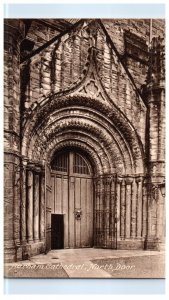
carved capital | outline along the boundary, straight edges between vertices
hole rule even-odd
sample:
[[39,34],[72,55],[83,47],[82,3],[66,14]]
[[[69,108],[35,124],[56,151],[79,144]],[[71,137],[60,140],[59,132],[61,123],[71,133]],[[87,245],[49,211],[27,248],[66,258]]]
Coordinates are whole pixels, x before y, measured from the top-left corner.
[[143,182],[143,177],[141,176],[135,178],[136,183],[140,183]]
[[26,171],[28,162],[28,159],[22,159],[21,167],[24,172]]
[[31,162],[28,162],[27,167],[28,172],[29,171],[33,171],[35,168],[35,164]]
[[38,174],[41,173],[42,169],[42,165],[41,164],[37,164],[37,162],[34,166],[34,172]]
[[133,178],[131,177],[126,177],[125,180],[127,185],[131,185],[132,181],[133,183]]
[[29,169],[27,172],[27,177],[28,181],[27,179],[27,184],[28,188],[31,188],[33,184],[33,174],[32,170]]
[[120,184],[122,183],[123,179],[122,177],[117,177],[117,183]]
[[103,184],[106,185],[110,185],[112,181],[112,177],[108,175],[109,176],[105,175],[107,176],[104,176],[102,180],[103,180]]
[[100,178],[96,178],[94,181],[94,183],[96,187],[100,187],[101,185],[101,179]]

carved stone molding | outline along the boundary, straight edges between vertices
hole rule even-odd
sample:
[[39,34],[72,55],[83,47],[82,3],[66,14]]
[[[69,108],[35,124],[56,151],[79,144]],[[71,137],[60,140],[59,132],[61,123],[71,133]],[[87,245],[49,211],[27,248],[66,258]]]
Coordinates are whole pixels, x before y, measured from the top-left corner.
[[[109,170],[110,166],[109,167],[108,161],[105,155],[101,154],[101,149],[97,148],[96,146],[94,147],[88,142],[84,140],[84,142],[81,138],[81,141],[73,139],[70,137],[71,138],[67,140],[63,135],[61,142],[60,140],[60,143],[57,139],[57,144],[54,140],[51,144],[48,145],[48,152],[47,161],[50,163],[51,160],[53,155],[55,152],[65,148],[75,148],[80,149],[86,152],[90,157],[94,164],[95,172],[96,174],[100,174],[104,172],[104,170]],[[100,153],[100,155],[97,154]]]
[[34,132],[34,128],[38,128],[41,123],[43,127],[44,120],[47,120],[51,113],[54,111],[65,107],[78,104],[87,107],[87,106],[92,107],[103,114],[104,111],[106,115],[114,124],[118,124],[118,128],[120,132],[124,135],[124,139],[129,143],[132,154],[135,160],[142,157],[143,149],[139,149],[141,144],[134,130],[131,130],[131,125],[124,115],[112,102],[109,98],[100,80],[97,70],[96,58],[97,54],[97,50],[94,46],[89,49],[89,62],[86,66],[85,76],[82,80],[81,78],[79,83],[76,83],[76,86],[69,90],[60,92],[54,95],[50,95],[38,103],[34,102],[32,106],[27,112],[27,121],[25,118],[25,126],[26,132],[24,132],[24,135],[27,140],[26,135]]

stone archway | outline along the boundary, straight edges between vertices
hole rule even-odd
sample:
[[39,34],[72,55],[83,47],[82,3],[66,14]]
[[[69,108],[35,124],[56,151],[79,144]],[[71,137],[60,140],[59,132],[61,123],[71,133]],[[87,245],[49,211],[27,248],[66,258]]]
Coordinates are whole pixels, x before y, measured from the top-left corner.
[[[144,161],[142,145],[137,135],[126,119],[113,107],[114,111],[105,106],[92,107],[90,106],[84,106],[80,99],[78,103],[71,104],[72,99],[61,101],[56,112],[56,106],[58,100],[55,99],[53,110],[51,110],[51,104],[44,104],[47,110],[44,115],[44,109],[42,105],[42,114],[36,112],[36,106],[31,121],[29,118],[25,125],[22,147],[23,155],[27,160],[31,166],[31,177],[40,179],[30,179],[30,191],[26,201],[29,203],[28,208],[34,203],[33,209],[39,213],[39,219],[33,221],[34,227],[38,226],[39,220],[43,220],[42,231],[39,227],[35,231],[43,232],[40,242],[43,249],[50,250],[51,244],[51,214],[52,210],[51,205],[51,170],[50,166],[54,153],[61,151],[66,148],[73,149],[75,148],[87,155],[93,163],[94,181],[94,225],[93,244],[95,247],[116,248],[144,248],[144,238],[146,234],[146,196],[143,200]],[[41,193],[35,193],[38,183],[41,189]],[[39,200],[33,200],[36,194]],[[32,207],[28,212],[32,215]],[[39,167],[39,175],[36,173]],[[39,208],[35,203],[39,202]],[[34,240],[34,230],[32,236]]]

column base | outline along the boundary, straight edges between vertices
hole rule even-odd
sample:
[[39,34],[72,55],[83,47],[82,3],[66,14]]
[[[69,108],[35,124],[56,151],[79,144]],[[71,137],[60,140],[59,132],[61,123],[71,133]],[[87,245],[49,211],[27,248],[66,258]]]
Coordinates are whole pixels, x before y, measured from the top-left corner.
[[20,246],[13,246],[11,247],[5,247],[4,250],[4,262],[7,263],[16,262],[22,260],[22,247]]
[[27,243],[30,244],[34,243],[34,240],[33,239],[29,239],[28,238]]
[[119,250],[144,250],[144,239],[140,238],[118,238],[116,243],[116,240],[111,240],[110,238],[109,242],[108,240],[106,245],[104,245],[102,241],[98,244],[93,246],[96,248],[101,248]]
[[40,242],[40,239],[38,238],[34,238],[34,243],[36,243]]
[[133,238],[129,239],[121,239],[117,240],[117,245],[116,249],[119,250],[143,250],[144,248],[144,241],[142,239],[138,238],[132,239]]
[[165,248],[165,246],[164,242],[163,242],[159,239],[155,237],[147,237],[145,241],[144,248],[146,250],[158,251],[166,249]]
[[22,246],[22,260],[27,260],[31,257],[39,254],[45,253],[45,243],[43,242],[36,242],[34,243],[27,243],[27,244]]

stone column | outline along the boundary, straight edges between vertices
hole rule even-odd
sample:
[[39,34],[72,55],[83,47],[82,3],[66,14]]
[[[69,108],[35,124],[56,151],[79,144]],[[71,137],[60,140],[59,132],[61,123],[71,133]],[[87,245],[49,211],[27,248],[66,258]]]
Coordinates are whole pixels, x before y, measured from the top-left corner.
[[110,243],[111,241],[110,247],[114,249],[116,249],[117,245],[117,201],[116,188],[116,184],[117,178],[116,174],[112,174],[111,178],[112,177],[110,185],[110,207],[109,205],[110,213],[109,231],[109,238],[111,239]]
[[[147,126],[146,131],[147,133],[146,144],[148,162],[147,183],[147,211],[148,209],[147,220],[148,225],[145,245],[146,249],[150,249],[155,250],[162,246],[162,240],[164,240],[164,226],[160,226],[161,220],[166,218],[162,207],[164,207],[164,196],[162,199],[159,195],[159,186],[164,183],[165,173],[165,113],[164,115],[165,107],[165,45],[164,40],[160,37],[153,37],[150,50],[149,68],[146,80],[147,83],[144,96],[147,103]],[[159,233],[163,227],[163,234]]]
[[103,228],[104,232],[103,247],[110,247],[109,235],[110,217],[110,196],[111,180],[112,180],[111,176],[107,176],[103,177],[104,195],[104,202],[103,207],[104,221]]
[[143,178],[139,177],[137,179],[136,177],[137,187],[137,237],[141,237],[142,235],[142,200],[143,202],[142,197],[142,179]]
[[27,195],[27,235],[28,243],[32,243],[33,241],[33,169],[31,168],[29,168],[27,172],[27,190],[28,188]]
[[13,184],[14,192],[14,207],[13,212],[14,222],[13,226],[14,234],[14,239],[15,247],[18,248],[19,248],[20,244],[20,196],[21,172],[21,165],[19,162],[17,166],[16,164],[14,167],[14,186]]
[[13,198],[13,192],[11,186],[13,187],[12,183],[11,182],[11,173],[13,173],[13,167],[12,162],[11,164],[9,160],[9,163],[6,162],[4,165],[4,213],[8,211],[8,216],[6,215],[4,215],[4,236],[5,256],[5,260],[10,262],[11,261],[15,261],[15,249],[14,245],[13,228],[13,211],[14,207]]
[[96,242],[97,242],[96,246],[102,246],[103,240],[103,218],[104,220],[103,211],[103,181],[102,176],[99,176],[96,180],[96,203],[97,201],[96,208],[96,213],[97,217],[96,222],[97,220],[95,231],[96,229]]
[[25,160],[23,160],[22,164],[22,168],[21,185],[21,237],[22,245],[25,245],[26,243],[26,198],[27,186],[26,173],[26,169],[27,161]]
[[142,235],[145,239],[146,236],[147,230],[147,184],[146,179],[144,179],[143,186],[143,226]]
[[20,173],[21,175],[20,168],[20,70],[19,66],[20,62],[20,43],[24,35],[25,26],[23,20],[9,19],[4,19],[4,153],[5,173],[4,196],[4,257],[5,261],[10,262],[19,260],[22,256],[20,244]]
[[126,206],[125,199],[125,189],[126,185],[125,184],[125,180],[123,180],[121,186],[121,214],[120,219],[121,231],[120,229],[121,233],[120,231],[121,238],[125,238],[125,218],[126,220],[125,215],[125,204]]
[[100,204],[100,209],[99,207],[100,214],[99,212],[100,217],[99,222],[100,224],[99,229],[100,227],[99,234],[99,246],[102,246],[104,242],[104,192],[103,177],[100,177],[100,202],[99,200]]
[[166,232],[165,225],[165,190],[164,183],[160,184],[159,184],[158,188],[158,192],[157,209],[157,236],[159,244],[158,247],[161,250],[165,248],[165,230]]
[[34,171],[34,189],[33,206],[33,232],[34,240],[35,242],[39,241],[39,195],[40,197],[39,188],[40,188],[39,183],[39,178],[40,168],[36,167]]
[[133,186],[131,186],[133,179],[131,178],[126,178],[126,220],[125,224],[126,230],[125,229],[126,233],[125,234],[126,238],[130,238],[131,232],[131,187]]
[[137,225],[137,184],[135,180],[135,178],[132,183],[132,192],[131,199],[132,197],[131,202],[132,202],[131,205],[131,237],[134,238],[136,237]]
[[45,170],[43,169],[40,176],[40,203],[39,212],[40,212],[39,216],[40,232],[40,240],[43,241],[45,240]]
[[164,197],[165,195],[162,196],[162,192],[161,188],[164,184],[162,181],[160,184],[160,180],[158,177],[156,178],[157,182],[151,182],[151,180],[148,184],[148,198],[147,196],[148,206],[147,221],[148,223],[147,234],[145,242],[145,247],[146,249],[157,250],[163,249],[164,245],[165,237],[165,220],[164,201]]
[[45,228],[46,236],[46,246],[45,251],[48,252],[51,248],[51,168],[48,162],[45,166],[45,189],[46,187],[45,195],[45,208],[46,208],[45,212],[46,230]]
[[153,184],[150,179],[147,183],[147,223],[148,223],[147,232],[145,243],[145,247],[146,249],[157,250],[158,248],[157,238],[156,233],[156,214],[157,210],[156,195],[156,189],[157,187],[155,183]]
[[120,208],[121,196],[121,188],[122,178],[118,177],[117,180],[117,188],[116,186],[117,192],[117,200],[116,207],[117,205],[116,210],[117,210],[116,219],[117,225],[116,223],[117,231],[117,241],[120,237],[120,231],[121,227],[120,220],[121,206]]

